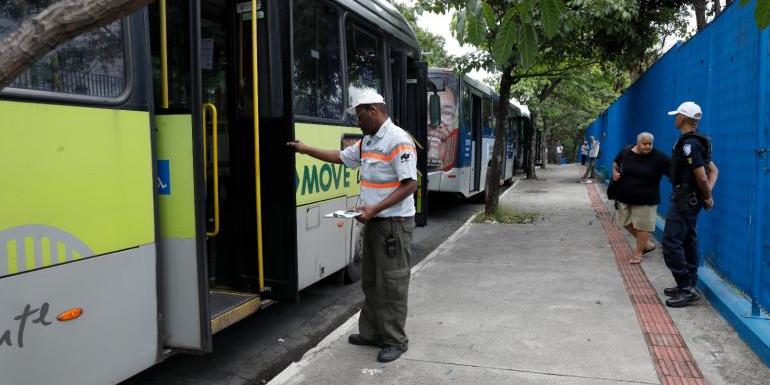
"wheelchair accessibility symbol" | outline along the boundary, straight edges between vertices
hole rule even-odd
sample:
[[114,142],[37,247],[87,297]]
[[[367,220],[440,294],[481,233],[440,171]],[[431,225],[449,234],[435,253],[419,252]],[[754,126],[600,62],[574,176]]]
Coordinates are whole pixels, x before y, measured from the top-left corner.
[[170,160],[157,160],[157,178],[156,182],[158,194],[163,195],[171,195],[170,176]]

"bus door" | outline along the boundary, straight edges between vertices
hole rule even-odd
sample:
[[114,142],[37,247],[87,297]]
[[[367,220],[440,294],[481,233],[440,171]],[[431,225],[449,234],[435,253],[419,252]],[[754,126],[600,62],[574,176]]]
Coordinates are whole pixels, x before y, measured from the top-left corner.
[[281,104],[276,102],[268,90],[281,84],[280,60],[276,66],[268,53],[272,48],[267,39],[267,20],[278,20],[278,2],[201,0],[200,63],[202,104],[203,152],[205,191],[206,252],[208,257],[208,273],[211,332],[216,333],[250,315],[272,302],[265,297],[268,286],[265,282],[264,256],[282,254],[266,245],[274,246],[268,239],[280,240],[281,223],[263,223],[264,218],[286,215],[290,205],[274,197],[282,195],[276,189],[278,185],[291,186],[292,178],[278,175],[289,175],[289,162],[282,162],[273,154],[264,152],[282,148],[289,137],[275,138],[276,133],[286,133],[285,124],[269,119],[283,112]]
[[482,115],[482,98],[472,93],[471,112],[471,141],[472,151],[471,166],[470,191],[480,191],[481,183],[482,157],[482,124],[483,120]]
[[407,56],[407,67],[406,71],[407,77],[406,97],[407,113],[407,128],[412,133],[419,144],[418,149],[418,189],[416,197],[417,209],[415,219],[417,226],[426,226],[428,214],[428,174],[427,151],[427,100],[424,96],[427,92],[428,66],[426,62],[419,62]]
[[199,3],[180,0],[168,0],[149,6],[150,37],[155,78],[153,84],[155,99],[157,194],[159,221],[159,280],[161,342],[164,348],[180,351],[204,352],[211,351],[208,279],[206,272],[205,225],[205,205],[206,187],[203,168],[202,117],[199,68],[199,62],[190,58],[199,56]]
[[392,84],[391,116],[395,123],[406,130],[413,137],[418,153],[418,190],[415,194],[416,213],[415,218],[417,225],[424,227],[427,223],[427,208],[426,204],[427,186],[427,127],[426,123],[427,117],[427,102],[425,98],[418,98],[417,95],[427,95],[427,63],[417,61],[413,58],[408,56],[404,50],[390,48],[390,60],[391,66],[390,71]]

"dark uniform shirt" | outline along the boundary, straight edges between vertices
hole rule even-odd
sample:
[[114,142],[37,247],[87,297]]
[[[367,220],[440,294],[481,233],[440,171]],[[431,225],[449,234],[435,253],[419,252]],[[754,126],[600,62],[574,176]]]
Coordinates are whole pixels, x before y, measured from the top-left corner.
[[[672,156],[672,186],[684,185],[688,186],[690,192],[699,192],[698,196],[703,196],[699,188],[692,170],[707,166],[711,161],[708,149],[704,147],[703,140],[691,135],[683,135],[676,143]],[[681,146],[677,145],[682,141]]]

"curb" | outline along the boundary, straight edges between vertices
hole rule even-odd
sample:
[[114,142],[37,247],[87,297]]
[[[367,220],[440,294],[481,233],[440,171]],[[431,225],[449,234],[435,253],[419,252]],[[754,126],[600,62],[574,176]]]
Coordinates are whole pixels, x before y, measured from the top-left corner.
[[[721,315],[736,332],[739,336],[766,365],[770,368],[770,323],[765,313],[763,318],[751,318],[751,301],[735,289],[712,269],[707,266],[699,266],[697,287],[704,295],[713,308]],[[665,217],[658,214],[656,220],[656,228],[652,235],[660,242],[663,238],[663,232],[665,225]]]
[[[350,330],[358,319],[360,315],[360,310],[340,326],[327,336],[313,348],[306,352],[298,362],[293,362],[266,384],[269,385],[282,385],[298,374],[300,369],[308,365],[313,358],[326,349],[335,341]],[[467,221],[419,263],[411,268],[411,275],[412,279],[418,276],[420,271],[424,269],[431,261],[448,249],[453,245],[456,238],[465,233],[470,226],[477,213],[473,213]],[[517,179],[499,198],[503,198],[505,196],[517,186],[521,179]]]
[[770,323],[767,318],[751,318],[751,302],[725,282],[715,271],[708,267],[701,266],[698,273],[699,278],[698,287],[710,303],[735,330],[740,337],[757,355],[766,365],[770,367]]

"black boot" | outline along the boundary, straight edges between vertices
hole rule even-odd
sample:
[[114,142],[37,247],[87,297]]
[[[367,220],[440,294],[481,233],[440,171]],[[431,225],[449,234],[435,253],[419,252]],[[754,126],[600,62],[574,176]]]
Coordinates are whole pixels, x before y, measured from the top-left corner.
[[384,363],[393,361],[399,358],[407,349],[406,345],[404,347],[392,345],[386,345],[382,349],[378,355],[378,361]]
[[698,291],[691,287],[686,288],[681,288],[679,293],[675,296],[671,298],[666,301],[666,305],[673,308],[678,308],[687,306],[699,300],[700,296]]
[[682,289],[680,287],[676,286],[675,287],[665,288],[663,291],[664,294],[669,297],[674,297],[681,293]]
[[371,346],[382,347],[383,345],[382,343],[375,341],[374,341],[367,339],[360,334],[352,334],[348,336],[348,341],[350,344],[366,346],[366,345]]

